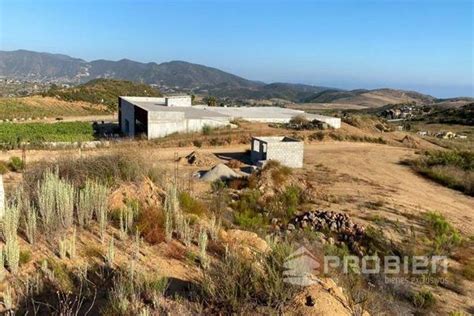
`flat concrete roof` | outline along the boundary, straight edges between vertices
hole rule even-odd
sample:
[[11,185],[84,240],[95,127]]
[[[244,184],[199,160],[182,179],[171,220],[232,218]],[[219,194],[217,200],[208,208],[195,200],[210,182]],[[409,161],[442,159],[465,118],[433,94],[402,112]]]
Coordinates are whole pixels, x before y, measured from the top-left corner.
[[[309,119],[335,119],[331,117],[314,114],[308,114],[301,110],[297,110],[279,107],[273,107],[269,106],[261,107],[211,107],[203,105],[198,105],[183,107],[169,107],[165,106],[165,97],[135,97],[125,96],[120,98],[145,110],[151,112],[185,112],[185,118],[193,119],[206,118],[223,118],[234,119],[241,118],[245,120],[254,120],[258,121],[269,120],[269,121],[273,120],[278,121],[287,120],[299,115],[303,115]],[[184,97],[182,96],[170,96],[171,98],[176,97]]]
[[304,111],[290,109],[278,107],[209,107],[209,110],[235,118],[250,119],[267,119],[269,118],[274,119],[288,119],[297,115],[304,114]]
[[290,142],[301,142],[300,140],[293,138],[285,136],[270,136],[266,137],[252,137],[252,139],[267,143],[271,143]]
[[213,111],[209,111],[205,108],[195,107],[196,106],[180,107],[171,107],[165,106],[165,102],[160,100],[165,98],[158,98],[136,97],[120,97],[127,101],[140,108],[149,112],[179,112],[184,113],[186,119],[215,118],[228,118],[228,116],[223,114],[217,113]]

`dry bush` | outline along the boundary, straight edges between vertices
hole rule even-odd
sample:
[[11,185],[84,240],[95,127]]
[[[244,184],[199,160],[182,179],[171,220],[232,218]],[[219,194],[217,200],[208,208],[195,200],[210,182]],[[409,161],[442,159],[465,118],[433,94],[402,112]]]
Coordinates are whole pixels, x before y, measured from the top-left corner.
[[249,185],[249,180],[250,179],[242,177],[244,178],[236,178],[230,179],[227,183],[227,187],[234,190],[241,190],[248,187]]
[[288,178],[288,177],[292,175],[292,171],[289,167],[281,165],[278,161],[271,160],[264,166],[263,171],[271,170],[271,177],[273,181],[274,185],[278,186],[283,184]]
[[164,294],[168,286],[168,280],[165,278],[158,277],[135,272],[134,274],[127,272],[119,271],[113,278],[112,286],[108,294],[107,307],[101,312],[105,315],[137,315],[144,310],[144,305],[147,311],[149,306],[154,309],[159,308],[159,300]]
[[[58,174],[61,179],[67,179],[79,187],[83,187],[87,180],[97,181],[108,186],[113,186],[122,181],[132,182],[141,180],[146,176],[153,172],[153,168],[145,159],[128,153],[120,152],[97,156],[74,159],[67,157],[58,160],[53,166],[58,169]],[[24,178],[27,185],[31,188],[40,180],[43,178],[44,171],[51,167],[51,163],[45,162],[40,162],[33,165],[25,172]]]
[[8,164],[6,162],[2,161],[0,161],[0,174],[3,175],[9,172]]
[[184,261],[186,254],[186,249],[177,243],[172,242],[167,244],[166,252],[166,256],[169,258],[181,261]]
[[405,163],[411,166],[414,170],[427,177],[441,184],[453,189],[461,191],[469,195],[474,195],[474,153],[471,151],[426,151],[419,159],[405,161]]
[[157,244],[165,240],[165,219],[163,211],[155,207],[148,207],[140,209],[135,225],[136,230],[140,233],[144,240],[152,244]]
[[273,187],[278,188],[282,186],[291,177],[292,173],[292,169],[286,166],[281,165],[281,163],[275,160],[270,160],[265,164],[264,168],[252,174],[248,179],[248,183],[250,188],[257,188],[260,182],[264,181],[268,181],[267,178],[269,174]]
[[285,268],[283,264],[286,258],[292,253],[293,249],[289,244],[283,242],[273,246],[272,251],[267,254],[261,254],[257,260],[261,264],[257,267],[254,262],[243,258],[236,254],[228,253],[221,260],[211,264],[202,281],[201,290],[198,294],[200,299],[215,313],[222,314],[250,314],[260,307],[267,308],[269,312],[278,314],[282,309],[296,294],[299,288],[284,282],[283,272]]
[[243,166],[242,162],[239,162],[241,161],[235,159],[231,159],[231,160],[226,163],[226,164],[229,168],[236,169],[237,169]]

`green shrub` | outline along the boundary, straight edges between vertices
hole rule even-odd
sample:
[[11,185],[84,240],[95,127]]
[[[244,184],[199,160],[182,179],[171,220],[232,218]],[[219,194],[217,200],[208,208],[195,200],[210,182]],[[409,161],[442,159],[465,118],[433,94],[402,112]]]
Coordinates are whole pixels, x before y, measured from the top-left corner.
[[474,281],[474,260],[470,260],[470,261],[464,264],[462,270],[462,275],[467,279],[471,281]]
[[9,171],[8,164],[2,161],[0,161],[0,174],[3,175],[7,173]]
[[314,133],[309,136],[309,139],[312,140],[322,141],[324,139],[325,135],[325,133],[321,131],[317,131],[319,132]]
[[451,253],[453,249],[461,244],[462,239],[460,234],[446,219],[442,214],[433,212],[428,212],[425,217],[425,219],[428,225],[429,232],[431,239],[434,253],[442,255]]
[[298,207],[303,199],[302,194],[302,190],[300,187],[293,185],[286,187],[284,191],[271,198],[266,207],[264,208],[268,210],[272,217],[277,217],[285,219],[291,219],[296,212]]
[[23,160],[20,158],[16,156],[14,156],[10,158],[9,165],[10,170],[15,171],[13,172],[18,172],[24,169],[25,165]]
[[193,140],[193,146],[200,148],[202,147],[202,140]]
[[246,190],[241,195],[239,200],[233,203],[232,207],[235,211],[234,216],[234,223],[245,228],[255,230],[253,229],[258,229],[265,225],[267,221],[263,214],[263,208],[259,202],[261,194],[258,190]]
[[436,299],[430,290],[421,290],[419,291],[413,295],[412,301],[413,305],[417,308],[427,309],[433,307],[436,303]]
[[202,134],[205,135],[210,135],[213,129],[212,128],[212,127],[206,124],[202,127]]
[[461,191],[469,195],[474,196],[474,151],[426,151],[419,159],[406,161],[414,170],[427,177],[441,184],[453,189]]
[[203,202],[200,201],[192,197],[188,192],[184,191],[180,192],[178,197],[181,210],[185,212],[185,213],[194,214],[200,216],[201,216],[207,212],[207,209]]
[[239,226],[245,229],[253,230],[257,230],[261,228],[267,224],[267,222],[266,218],[264,218],[262,214],[256,212],[249,209],[249,210],[242,211],[234,214],[234,223]]
[[21,265],[23,265],[29,262],[30,262],[31,258],[31,251],[27,250],[22,250],[21,252],[20,250],[19,263]]

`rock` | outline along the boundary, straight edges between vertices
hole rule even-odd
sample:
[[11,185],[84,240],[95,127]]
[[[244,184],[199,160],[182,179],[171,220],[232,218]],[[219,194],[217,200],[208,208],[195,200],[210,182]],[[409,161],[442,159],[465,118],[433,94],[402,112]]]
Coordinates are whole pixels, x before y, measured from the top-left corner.
[[288,229],[290,231],[292,231],[296,229],[295,225],[291,224],[288,224],[287,230]]
[[220,240],[229,247],[230,250],[233,250],[239,253],[244,257],[249,259],[253,258],[255,253],[265,253],[271,250],[266,241],[261,238],[255,233],[236,229],[226,231],[222,230],[220,233]]
[[354,315],[354,311],[350,307],[349,300],[340,287],[331,279],[327,278],[322,278],[320,282],[304,288],[292,301],[285,309],[283,314],[288,315],[316,315],[320,316],[347,315]]

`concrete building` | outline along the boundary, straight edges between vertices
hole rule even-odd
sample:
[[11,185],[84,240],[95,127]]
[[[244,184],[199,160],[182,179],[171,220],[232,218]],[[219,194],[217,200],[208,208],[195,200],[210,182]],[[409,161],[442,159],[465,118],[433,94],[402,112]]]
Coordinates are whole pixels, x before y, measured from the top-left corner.
[[119,125],[123,134],[130,137],[145,135],[149,139],[157,138],[178,132],[200,132],[204,126],[217,127],[228,126],[233,119],[243,119],[249,121],[275,123],[288,123],[294,116],[303,115],[310,120],[318,120],[325,123],[334,128],[340,128],[341,120],[337,118],[305,113],[304,111],[275,107],[210,107],[202,105],[192,106],[190,96],[174,96],[158,98],[142,97],[125,97],[119,97]]
[[303,168],[304,146],[304,142],[288,137],[252,137],[251,144],[251,159],[254,164],[263,165],[270,160],[274,160],[278,161],[283,165],[293,168]]
[[123,134],[130,137],[134,137],[140,135],[145,135],[149,139],[163,137],[170,134],[178,132],[194,132],[201,131],[203,126],[220,127],[229,125],[229,120],[227,116],[191,106],[191,98],[187,96],[185,97],[151,98],[143,97],[119,97],[119,122],[120,128]]

